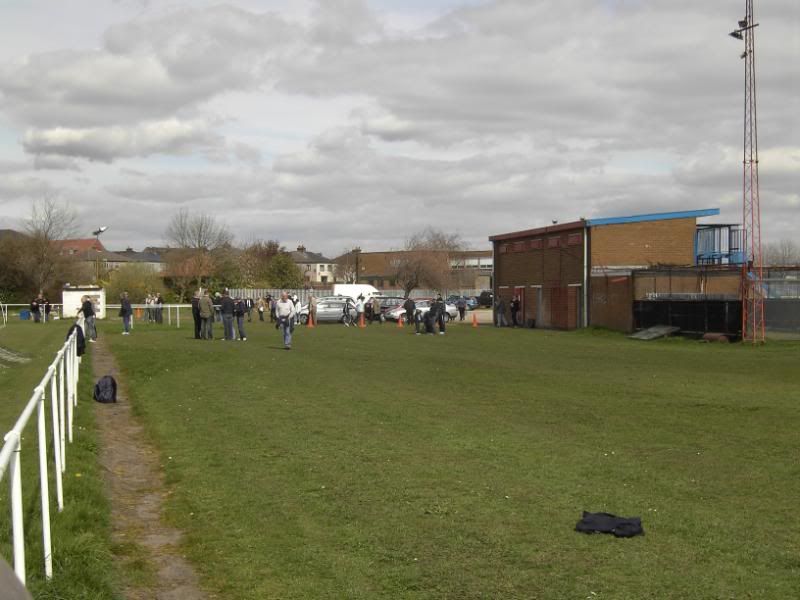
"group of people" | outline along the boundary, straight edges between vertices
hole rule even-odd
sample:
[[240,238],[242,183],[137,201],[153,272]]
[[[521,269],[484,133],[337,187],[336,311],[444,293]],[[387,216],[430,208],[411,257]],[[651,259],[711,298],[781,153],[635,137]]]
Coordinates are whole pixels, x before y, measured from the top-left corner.
[[163,299],[160,293],[152,294],[154,293],[147,293],[145,300],[145,316],[148,322],[153,323],[163,323]]
[[447,319],[446,304],[440,295],[432,302],[428,311],[424,312],[418,309],[415,302],[411,297],[407,298],[403,305],[405,312],[406,321],[409,325],[413,322],[415,326],[415,334],[420,335],[423,333],[431,335],[436,334],[435,327],[438,326],[438,333],[443,336],[446,332],[446,323]]
[[38,323],[41,322],[48,322],[51,310],[51,306],[49,302],[40,290],[38,295],[30,302],[30,312],[33,318],[34,322]]
[[[504,298],[498,298],[495,303],[495,327],[509,327],[508,319],[506,317],[506,304]],[[514,296],[510,302],[509,307],[511,319],[511,327],[517,327],[523,324],[519,321],[519,317],[522,305],[519,296]]]

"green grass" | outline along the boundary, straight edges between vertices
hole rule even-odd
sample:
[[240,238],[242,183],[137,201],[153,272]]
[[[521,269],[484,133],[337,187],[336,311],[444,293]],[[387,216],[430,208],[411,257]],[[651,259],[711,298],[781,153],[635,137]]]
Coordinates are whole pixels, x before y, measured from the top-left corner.
[[[92,378],[88,358],[82,363],[79,387],[79,405],[75,414],[74,442],[67,447],[67,468],[64,477],[64,511],[59,514],[56,509],[54,468],[50,457],[51,528],[54,576],[50,582],[45,581],[41,539],[41,524],[37,434],[35,412],[24,432],[22,459],[22,476],[28,588],[36,599],[90,599],[105,600],[116,597],[115,569],[110,549],[110,513],[97,462],[97,439],[92,407]],[[0,425],[4,433],[11,428],[65,340],[68,324],[57,321],[41,325],[25,322],[12,322],[0,332],[0,346],[19,352],[31,358],[31,362],[0,370]],[[12,564],[10,541],[10,519],[7,481],[4,477],[0,490],[0,555]],[[52,442],[48,403],[47,419],[48,441]]]
[[[140,328],[128,337],[119,336],[117,324],[104,326],[127,378],[137,410],[162,452],[171,495],[167,518],[187,532],[186,550],[202,573],[205,585],[225,598],[796,598],[800,564],[796,502],[800,494],[798,453],[798,344],[778,343],[759,348],[670,340],[647,343],[604,332],[567,333],[452,327],[447,336],[415,336],[387,325],[358,332],[331,325],[297,332],[293,351],[282,351],[278,333],[266,324],[252,323],[247,342],[194,341],[188,329]],[[627,540],[574,533],[582,509],[642,517],[646,536]]]

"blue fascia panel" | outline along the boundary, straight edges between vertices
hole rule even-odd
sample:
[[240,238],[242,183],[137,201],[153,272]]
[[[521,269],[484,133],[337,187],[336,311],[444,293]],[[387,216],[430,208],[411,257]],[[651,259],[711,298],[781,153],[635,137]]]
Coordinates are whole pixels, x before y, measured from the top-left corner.
[[631,223],[676,219],[689,218],[695,218],[719,215],[721,210],[718,208],[696,210],[646,214],[630,216],[593,219],[586,220],[586,223],[588,227],[596,226]]

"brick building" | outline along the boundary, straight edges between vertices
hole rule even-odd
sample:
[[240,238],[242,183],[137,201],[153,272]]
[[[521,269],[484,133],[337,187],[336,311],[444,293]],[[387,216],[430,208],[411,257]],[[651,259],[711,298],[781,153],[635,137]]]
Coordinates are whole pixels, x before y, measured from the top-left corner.
[[719,214],[719,209],[699,210],[583,220],[533,229],[490,236],[494,254],[494,290],[496,298],[505,300],[506,311],[512,298],[519,297],[522,303],[523,321],[538,327],[570,329],[590,324],[628,331],[633,328],[633,293],[632,272],[661,265],[690,266],[696,263],[697,218]]

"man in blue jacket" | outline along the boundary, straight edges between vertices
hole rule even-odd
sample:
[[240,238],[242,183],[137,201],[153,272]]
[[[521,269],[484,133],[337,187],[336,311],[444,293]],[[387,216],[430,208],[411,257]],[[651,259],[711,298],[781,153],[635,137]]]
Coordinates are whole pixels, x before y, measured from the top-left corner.
[[231,298],[227,289],[223,293],[220,308],[222,316],[224,335],[224,340],[234,340],[233,320],[234,318],[234,302]]

